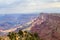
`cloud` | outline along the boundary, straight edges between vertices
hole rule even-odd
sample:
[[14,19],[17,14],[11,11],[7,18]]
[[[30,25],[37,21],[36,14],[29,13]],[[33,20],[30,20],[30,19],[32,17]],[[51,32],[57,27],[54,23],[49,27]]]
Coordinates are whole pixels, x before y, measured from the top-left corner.
[[40,0],[43,2],[51,3],[52,2],[60,2],[60,0]]
[[[4,6],[2,8],[0,7],[0,13],[34,13],[34,12],[42,12],[43,10],[47,8],[60,8],[60,3],[59,0],[20,0],[20,1],[19,0],[17,1],[17,0],[8,0],[8,1],[6,0],[5,4],[9,4],[6,7]],[[1,0],[4,1],[4,0]],[[1,1],[0,1],[1,2]],[[2,2],[3,3],[3,2]],[[5,7],[5,8],[4,7]]]
[[0,9],[5,8],[7,8],[11,7],[15,5],[15,7],[17,3],[21,1],[19,0],[0,0]]
[[18,0],[0,0],[0,3],[4,5],[5,4],[11,4],[17,1],[20,1]]

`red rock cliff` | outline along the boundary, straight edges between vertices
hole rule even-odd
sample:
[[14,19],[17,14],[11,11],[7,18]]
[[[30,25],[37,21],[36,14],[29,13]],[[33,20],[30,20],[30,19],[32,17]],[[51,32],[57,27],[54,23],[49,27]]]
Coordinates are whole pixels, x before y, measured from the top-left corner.
[[60,40],[60,16],[54,14],[50,14],[44,13],[46,14],[42,13],[44,14],[40,14],[40,16],[35,20],[34,21],[31,26],[32,26],[31,30],[33,33],[36,32],[40,35],[38,36],[44,40]]

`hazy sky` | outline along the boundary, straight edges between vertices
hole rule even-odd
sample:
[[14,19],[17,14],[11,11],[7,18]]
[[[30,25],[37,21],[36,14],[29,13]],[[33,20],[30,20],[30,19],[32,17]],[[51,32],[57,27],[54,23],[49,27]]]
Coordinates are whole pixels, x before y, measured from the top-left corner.
[[0,14],[3,13],[3,14],[8,13],[32,13],[39,12],[37,13],[42,12],[60,12],[60,0],[0,0]]

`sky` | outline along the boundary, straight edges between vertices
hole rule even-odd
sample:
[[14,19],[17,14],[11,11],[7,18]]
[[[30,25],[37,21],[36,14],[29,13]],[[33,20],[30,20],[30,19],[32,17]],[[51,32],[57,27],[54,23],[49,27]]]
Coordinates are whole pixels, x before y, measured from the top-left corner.
[[0,0],[0,14],[4,14],[17,13],[34,13],[47,12],[52,13],[50,12],[54,13],[54,12],[58,13],[56,12],[60,13],[60,0]]

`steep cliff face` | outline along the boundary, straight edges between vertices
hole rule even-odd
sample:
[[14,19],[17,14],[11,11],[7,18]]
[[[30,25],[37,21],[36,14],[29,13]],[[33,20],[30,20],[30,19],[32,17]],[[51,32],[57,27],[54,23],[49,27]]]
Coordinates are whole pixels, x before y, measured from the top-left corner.
[[[55,14],[50,14],[44,13],[46,14],[42,13],[44,14],[40,14],[40,16],[35,20],[34,21],[31,26],[32,26],[31,31],[34,33],[35,32],[39,34],[39,37],[43,39],[44,40],[60,40],[60,16],[58,16]],[[60,15],[60,14],[59,13],[59,15]]]

